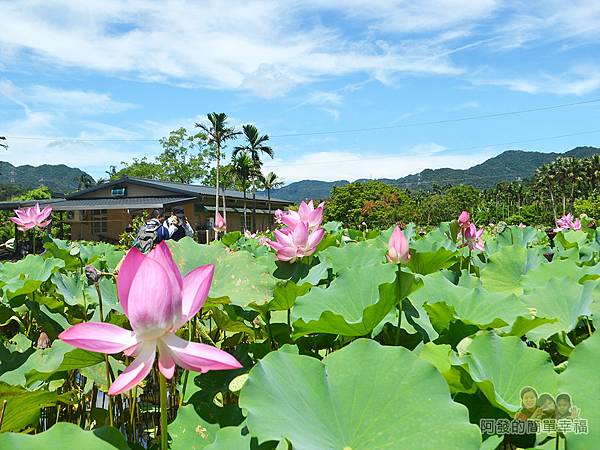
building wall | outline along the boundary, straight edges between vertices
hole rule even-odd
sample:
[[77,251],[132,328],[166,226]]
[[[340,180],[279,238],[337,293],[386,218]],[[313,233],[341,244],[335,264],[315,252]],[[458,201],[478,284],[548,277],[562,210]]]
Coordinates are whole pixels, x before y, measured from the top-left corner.
[[[71,223],[71,239],[76,240],[105,241],[116,242],[133,219],[133,215],[122,209],[116,210],[106,210],[106,214],[99,214],[93,215],[91,211],[73,211],[73,219],[66,219],[65,222]],[[203,243],[206,239],[206,225],[209,219],[214,217],[213,212],[209,211],[199,212],[195,210],[193,203],[182,205],[185,214],[193,228],[197,231],[198,237]],[[227,225],[228,231],[242,230],[243,213],[227,212]],[[268,224],[268,214],[257,212],[257,223],[259,229],[265,229],[262,224]],[[249,206],[247,212],[248,228],[253,232],[257,230],[251,228],[252,210]],[[96,231],[93,230],[93,222],[105,222],[105,226],[96,225]],[[211,241],[214,235],[212,229],[208,230]],[[152,210],[148,209],[148,213]]]

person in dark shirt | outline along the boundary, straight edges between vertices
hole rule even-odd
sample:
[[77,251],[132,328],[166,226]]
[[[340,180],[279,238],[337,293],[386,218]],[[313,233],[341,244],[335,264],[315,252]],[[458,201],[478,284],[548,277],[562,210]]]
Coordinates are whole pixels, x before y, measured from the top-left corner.
[[175,207],[172,211],[171,215],[164,224],[169,230],[173,230],[170,236],[170,239],[177,241],[187,236],[192,237],[194,236],[194,231],[185,215],[184,211],[182,207]]

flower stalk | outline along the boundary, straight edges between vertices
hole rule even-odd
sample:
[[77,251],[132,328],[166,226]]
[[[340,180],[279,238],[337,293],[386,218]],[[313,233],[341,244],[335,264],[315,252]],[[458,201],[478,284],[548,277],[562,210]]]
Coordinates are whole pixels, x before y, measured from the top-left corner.
[[167,404],[167,383],[166,379],[163,374],[159,371],[160,400],[160,430],[161,446],[161,450],[168,450],[168,424],[167,411],[168,413]]

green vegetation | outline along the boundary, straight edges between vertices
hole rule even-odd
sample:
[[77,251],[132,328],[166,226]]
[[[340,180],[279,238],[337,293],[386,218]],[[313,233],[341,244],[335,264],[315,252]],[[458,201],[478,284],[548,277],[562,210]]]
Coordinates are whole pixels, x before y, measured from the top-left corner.
[[331,200],[326,204],[325,213],[327,219],[342,222],[347,226],[358,227],[365,223],[368,228],[386,228],[396,222],[412,221],[420,225],[432,225],[451,220],[464,210],[469,210],[477,222],[484,224],[503,222],[516,225],[521,224],[552,226],[557,218],[569,212],[584,213],[591,217],[600,218],[600,154],[588,158],[561,157],[537,169],[531,181],[498,183],[494,188],[483,190],[464,185],[442,187],[435,185],[429,191],[409,191],[377,181],[357,182],[333,188]]
[[[234,355],[245,367],[233,371],[188,372],[178,368],[167,386],[170,400],[169,431],[171,449],[240,449],[393,448],[494,449],[504,441],[533,449],[535,436],[500,435],[479,429],[480,419],[511,419],[521,408],[520,390],[527,385],[553,396],[567,392],[588,424],[588,433],[565,432],[558,446],[575,450],[596,448],[600,434],[593,425],[600,420],[597,403],[600,338],[598,334],[600,235],[593,229],[559,232],[552,243],[541,230],[508,226],[499,233],[484,233],[485,252],[461,247],[456,222],[440,224],[421,237],[411,224],[403,231],[410,242],[410,261],[401,267],[385,262],[391,230],[380,232],[346,229],[336,222],[324,225],[328,231],[314,255],[289,263],[276,261],[272,251],[237,232],[226,234],[221,241],[201,246],[189,238],[168,245],[183,275],[204,264],[216,265],[208,300],[199,313],[180,330],[182,338],[215,346]],[[0,399],[8,400],[0,432],[0,448],[56,448],[66,445],[84,445],[88,448],[139,448],[159,443],[157,368],[134,390],[113,397],[111,416],[101,401],[110,381],[132,363],[122,352],[108,356],[72,347],[56,338],[64,330],[84,321],[105,321],[126,328],[130,326],[118,298],[115,269],[124,252],[111,245],[47,240],[45,255],[30,255],[21,261],[0,265],[0,355]],[[394,202],[394,215],[414,201],[387,187],[386,195]],[[472,188],[447,192],[458,203],[471,201]],[[380,190],[379,182],[364,183],[373,191]],[[379,204],[368,215],[355,217],[377,217]],[[549,435],[550,448],[555,448],[556,436]]]

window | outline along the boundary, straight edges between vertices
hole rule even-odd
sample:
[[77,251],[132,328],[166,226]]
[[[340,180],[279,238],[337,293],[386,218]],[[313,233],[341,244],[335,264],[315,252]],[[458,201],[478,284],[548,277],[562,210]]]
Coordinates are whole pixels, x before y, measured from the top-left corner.
[[126,188],[124,187],[117,187],[111,189],[111,196],[114,197],[125,197],[126,195]]
[[107,209],[101,209],[99,210],[91,210],[91,230],[92,234],[98,234],[107,232]]

